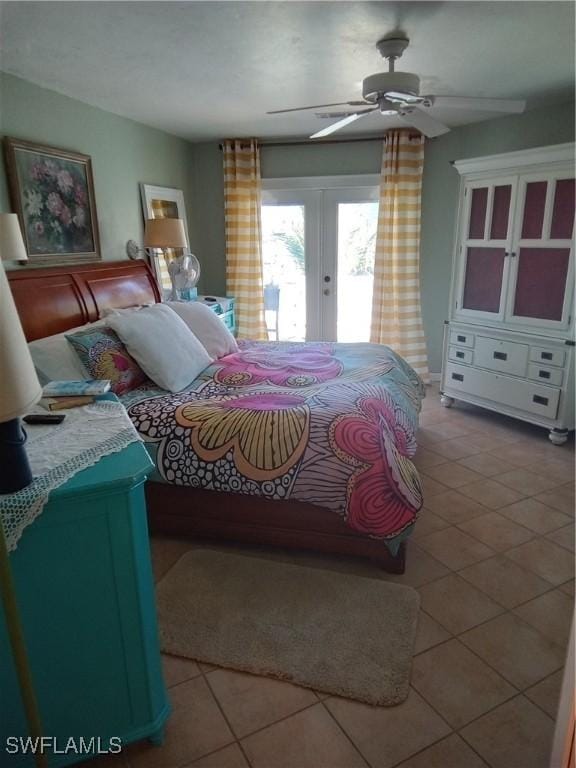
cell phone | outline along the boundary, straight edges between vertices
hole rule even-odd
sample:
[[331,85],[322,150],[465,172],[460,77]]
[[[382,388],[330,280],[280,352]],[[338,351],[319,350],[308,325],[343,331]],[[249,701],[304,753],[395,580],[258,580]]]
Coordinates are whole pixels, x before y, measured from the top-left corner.
[[61,423],[65,418],[65,414],[50,414],[30,414],[23,417],[23,421],[29,425],[42,424],[48,425],[57,424]]

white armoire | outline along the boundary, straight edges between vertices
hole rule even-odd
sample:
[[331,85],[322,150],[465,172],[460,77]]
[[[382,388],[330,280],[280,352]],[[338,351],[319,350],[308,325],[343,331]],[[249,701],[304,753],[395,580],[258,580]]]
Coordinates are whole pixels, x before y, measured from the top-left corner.
[[454,167],[462,175],[455,241],[449,319],[445,324],[441,387],[442,403],[449,408],[456,398],[548,428],[552,442],[559,445],[566,442],[568,431],[574,429],[574,243],[573,239],[575,195],[574,144],[570,143],[454,162]]

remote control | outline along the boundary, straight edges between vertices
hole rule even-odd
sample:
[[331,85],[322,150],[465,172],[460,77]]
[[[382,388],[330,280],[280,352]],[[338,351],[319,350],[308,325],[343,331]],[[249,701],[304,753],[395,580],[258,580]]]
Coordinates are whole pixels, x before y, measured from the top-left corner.
[[30,414],[23,417],[23,421],[29,425],[40,424],[44,424],[48,425],[57,424],[61,423],[65,418],[65,414],[50,414]]

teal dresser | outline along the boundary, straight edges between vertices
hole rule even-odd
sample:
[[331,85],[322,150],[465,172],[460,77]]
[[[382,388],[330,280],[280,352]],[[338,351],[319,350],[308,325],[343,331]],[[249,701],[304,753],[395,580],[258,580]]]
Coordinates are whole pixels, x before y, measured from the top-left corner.
[[[11,561],[31,667],[45,735],[55,737],[59,748],[73,736],[77,742],[95,737],[95,749],[106,750],[110,737],[119,737],[123,744],[146,738],[160,744],[169,709],[161,668],[143,485],[152,463],[141,443],[133,443],[120,452],[105,457],[55,490],[42,514],[25,530]],[[7,636],[3,612],[0,606],[0,766],[34,766],[33,757],[6,753],[7,736],[27,736],[27,727]],[[65,766],[86,758],[73,753],[49,755],[48,766]]]

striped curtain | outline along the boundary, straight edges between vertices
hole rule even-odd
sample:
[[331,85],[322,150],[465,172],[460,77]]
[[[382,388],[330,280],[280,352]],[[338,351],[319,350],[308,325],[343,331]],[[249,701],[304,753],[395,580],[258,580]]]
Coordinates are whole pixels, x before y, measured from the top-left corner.
[[256,139],[226,140],[223,147],[225,208],[227,294],[236,298],[235,308],[238,336],[242,338],[260,340],[267,338],[264,313],[263,272],[261,236],[261,204],[259,151]]
[[385,136],[381,175],[380,199],[375,258],[371,334],[371,342],[389,345],[404,358],[425,381],[429,381],[426,345],[421,316],[419,272],[419,253],[421,210],[421,193],[424,151],[424,137],[403,130],[388,132]]

